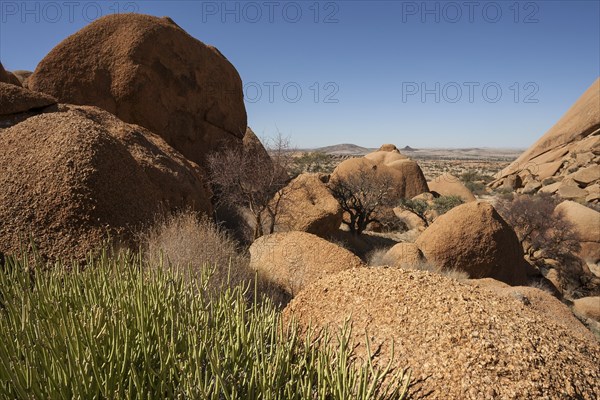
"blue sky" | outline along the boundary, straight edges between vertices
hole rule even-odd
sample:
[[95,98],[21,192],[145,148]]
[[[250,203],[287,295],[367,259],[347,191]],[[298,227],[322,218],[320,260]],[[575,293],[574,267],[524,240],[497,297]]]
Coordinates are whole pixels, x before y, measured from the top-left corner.
[[600,74],[600,1],[427,1],[134,1],[57,1],[2,1],[0,5],[0,59],[7,70],[32,69],[56,44],[100,15],[117,12],[133,11],[160,16],[168,15],[193,36],[217,47],[237,68],[244,83],[249,125],[261,136],[272,136],[278,129],[300,147],[315,147],[338,143],[352,143],[372,147],[385,143],[416,147],[503,147],[526,148],[544,134]]

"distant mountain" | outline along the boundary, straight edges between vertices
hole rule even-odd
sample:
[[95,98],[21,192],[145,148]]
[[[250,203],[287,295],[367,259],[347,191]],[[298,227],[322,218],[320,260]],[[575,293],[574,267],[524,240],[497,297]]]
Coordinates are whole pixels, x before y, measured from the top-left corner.
[[413,148],[407,145],[408,146],[405,146],[402,150],[402,151],[409,152],[415,151],[417,150]]
[[312,151],[320,152],[328,154],[347,155],[364,155],[374,150],[353,144],[338,144],[336,145],[328,146],[315,149]]

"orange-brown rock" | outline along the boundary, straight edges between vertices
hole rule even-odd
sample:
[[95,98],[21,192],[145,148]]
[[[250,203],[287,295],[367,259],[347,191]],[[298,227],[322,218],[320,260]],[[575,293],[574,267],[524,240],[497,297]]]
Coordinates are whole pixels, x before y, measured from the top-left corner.
[[[524,177],[529,175],[541,183],[548,178],[561,178],[567,176],[578,179],[577,184],[573,185],[563,185],[556,183],[544,187],[539,191],[555,193],[564,198],[571,199],[586,200],[590,193],[586,187],[600,182],[600,176],[597,165],[600,159],[596,157],[600,154],[600,106],[600,79],[597,79],[550,130],[516,160],[496,175],[496,180],[489,185],[494,188],[501,186],[514,176]],[[589,201],[596,200],[592,197]]]
[[573,301],[573,309],[576,314],[589,318],[593,319],[596,321],[600,322],[600,297],[588,297],[577,299]]
[[56,99],[48,95],[41,93],[31,91],[22,87],[7,83],[0,82],[0,116],[4,116],[14,114],[21,113],[43,108],[57,103]]
[[347,250],[310,233],[302,232],[282,232],[260,237],[250,246],[250,254],[251,258],[250,265],[262,277],[273,283],[292,297],[301,291],[307,285],[316,280],[329,274],[363,266],[362,260]]
[[489,290],[502,297],[518,300],[528,309],[545,318],[547,321],[557,323],[564,329],[570,331],[575,336],[590,340],[594,340],[594,336],[591,331],[584,326],[573,314],[569,307],[555,297],[549,292],[532,287],[524,286],[510,286],[491,278],[483,278],[485,279],[465,280],[464,282],[473,286]]
[[28,87],[28,79],[33,73],[32,71],[20,70],[14,70],[16,71],[12,71],[12,73],[19,81],[21,85],[22,86],[26,88]]
[[505,222],[492,205],[484,202],[471,202],[456,207],[436,219],[419,237],[415,242],[425,256],[428,262],[432,263],[438,270],[456,270],[466,272],[470,278],[493,278],[512,285],[521,285],[527,283],[527,265],[523,258],[523,250],[513,229]]
[[448,173],[441,174],[442,175],[427,183],[431,192],[434,192],[442,196],[458,196],[465,202],[477,201],[475,197],[469,189],[456,177]]
[[186,159],[168,145],[158,136],[139,126],[126,124],[112,115],[96,107],[61,106],[60,111],[40,114],[2,131],[0,135],[0,243],[0,251],[7,253],[19,252],[21,244],[27,246],[29,238],[34,241],[40,254],[52,259],[83,259],[88,251],[97,250],[108,236],[125,245],[134,244],[136,229],[153,220],[155,213],[187,208],[211,213],[210,193],[205,186],[199,167]]
[[325,237],[337,231],[342,223],[342,210],[340,205],[330,192],[327,187],[320,179],[318,174],[305,173],[300,175],[290,182],[280,193],[281,198],[277,218],[276,231],[280,232],[291,231],[302,231]]
[[420,168],[416,162],[409,160],[404,160],[400,163],[390,166],[383,163],[378,163],[366,157],[361,158],[352,158],[344,161],[337,166],[332,175],[331,180],[344,179],[350,176],[355,176],[365,171],[373,171],[374,178],[389,177],[394,199],[407,198],[411,198],[428,190],[427,184],[423,174]]
[[392,342],[394,354],[392,367],[411,368],[414,385],[411,389],[432,400],[461,399],[510,399],[565,398],[596,399],[600,393],[600,344],[590,335],[580,335],[517,298],[497,295],[486,289],[476,287],[435,274],[394,268],[359,268],[327,276],[310,285],[290,302],[283,313],[285,318],[295,318],[302,327],[327,327],[335,332],[349,319],[352,326],[351,338],[356,346],[358,356],[366,357],[365,335],[369,338],[371,352],[378,351],[374,359],[377,365],[384,366],[392,356]]
[[425,262],[425,258],[416,244],[412,243],[398,243],[391,248],[384,256],[384,259],[387,263],[387,265],[391,266],[411,268],[416,266],[421,263]]
[[581,243],[581,247],[580,256],[585,260],[595,263],[600,260],[600,213],[594,210],[576,202],[567,200],[556,206],[555,212],[561,214],[567,221],[571,223]]
[[55,96],[62,103],[98,106],[110,112],[126,122],[140,125],[157,134],[187,158],[202,165],[206,154],[225,145],[240,145],[247,124],[240,76],[228,60],[215,48],[196,40],[170,19],[137,14],[128,13],[108,15],[94,21],[56,46],[39,64],[28,82],[28,88]]
[[10,72],[5,70],[2,64],[0,62],[0,82],[2,82],[18,86],[21,86],[21,82],[19,80],[14,74]]
[[420,230],[424,230],[426,227],[426,222],[414,213],[400,207],[396,207],[392,209],[395,215],[395,216],[403,222],[409,230],[417,229]]

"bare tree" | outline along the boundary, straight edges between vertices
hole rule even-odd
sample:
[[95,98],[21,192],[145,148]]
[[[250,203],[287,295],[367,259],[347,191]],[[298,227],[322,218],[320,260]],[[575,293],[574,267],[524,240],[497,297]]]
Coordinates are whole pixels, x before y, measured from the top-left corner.
[[226,205],[234,209],[241,215],[248,215],[252,218],[253,232],[253,240],[267,233],[273,233],[282,200],[286,193],[285,187],[289,180],[288,172],[291,161],[289,139],[279,134],[267,143],[266,150],[251,132],[251,139],[245,138],[243,147],[230,148],[208,155],[209,179],[217,200],[217,205]]
[[367,227],[371,222],[379,222],[377,216],[384,208],[394,206],[394,201],[396,198],[396,191],[394,187],[394,180],[392,176],[384,171],[379,171],[376,166],[369,167],[363,166],[354,173],[343,176],[333,176],[329,184],[329,188],[333,196],[337,199],[345,213],[343,223],[348,226],[351,232],[356,235],[360,235]]
[[421,219],[424,223],[425,227],[427,227],[433,222],[434,216],[429,211],[436,211],[438,216],[444,214],[453,208],[464,203],[464,201],[458,196],[449,195],[451,196],[441,196],[433,199],[433,203],[418,199],[401,199],[398,206],[403,209],[412,213]]

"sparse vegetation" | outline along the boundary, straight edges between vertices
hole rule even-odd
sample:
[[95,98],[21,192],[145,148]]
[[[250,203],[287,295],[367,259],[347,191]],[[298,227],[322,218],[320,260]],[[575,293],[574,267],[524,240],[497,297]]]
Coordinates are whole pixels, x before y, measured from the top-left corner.
[[562,261],[572,258],[579,248],[578,238],[571,224],[559,213],[554,212],[558,201],[552,195],[540,193],[535,195],[516,195],[509,198],[501,198],[498,202],[496,208],[499,213],[514,229],[525,252],[535,258],[549,258]]
[[429,226],[433,221],[434,214],[430,211],[435,211],[439,215],[444,214],[453,208],[465,202],[458,196],[441,196],[437,198],[434,198],[431,204],[425,200],[417,199],[402,199],[400,202],[399,207],[412,213],[420,218],[424,222],[425,226]]
[[104,252],[101,257],[90,261],[85,269],[72,269],[58,264],[49,270],[9,257],[0,272],[0,295],[2,311],[0,317],[0,396],[4,398],[68,399],[75,398],[151,398],[252,399],[400,399],[405,398],[409,377],[402,369],[375,367],[368,357],[364,362],[354,357],[349,326],[335,334],[307,332],[300,335],[294,324],[285,324],[270,302],[255,300],[251,305],[246,302],[242,285],[211,295],[209,275],[203,273],[196,280],[184,279],[177,269],[147,268],[141,256],[122,254],[113,259]]
[[291,173],[294,177],[306,172],[311,173],[331,173],[336,165],[335,159],[331,155],[321,152],[316,151],[312,152],[304,152],[299,156],[293,158]]
[[267,153],[259,151],[255,148],[248,149],[240,147],[229,148],[209,155],[208,164],[211,185],[216,194],[217,206],[223,204],[236,210],[241,216],[248,215],[251,219],[253,231],[251,239],[255,239],[267,233],[273,233],[276,223],[281,201],[286,194],[285,187],[289,180],[288,172],[292,161],[289,140],[279,134],[275,139],[266,145]]
[[431,219],[426,213],[432,208],[426,201],[418,199],[400,199],[399,207],[412,213],[421,219],[425,225],[425,226],[429,226]]
[[349,176],[339,177],[332,178],[329,187],[333,196],[337,199],[345,213],[343,221],[354,235],[360,235],[367,227],[371,223],[380,222],[377,216],[379,212],[387,207],[393,206],[394,188],[392,176],[385,172],[381,172],[374,168],[368,168],[364,167]]
[[254,277],[248,266],[249,262],[248,257],[234,240],[222,229],[206,216],[200,216],[190,211],[186,211],[158,220],[142,237],[146,257],[151,265],[163,265],[181,270],[185,275],[195,278],[206,272],[209,265],[212,270],[210,283],[216,290],[227,284],[238,285],[250,282]]
[[441,196],[437,198],[434,198],[432,208],[440,215],[444,214],[454,208],[464,203],[464,202],[460,196],[456,196],[450,195],[452,196]]
[[484,175],[474,170],[470,170],[460,175],[460,178],[464,185],[475,195],[482,195],[486,194],[486,185],[492,181],[493,177],[489,175]]

